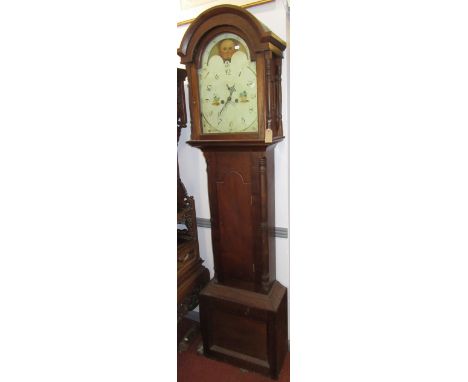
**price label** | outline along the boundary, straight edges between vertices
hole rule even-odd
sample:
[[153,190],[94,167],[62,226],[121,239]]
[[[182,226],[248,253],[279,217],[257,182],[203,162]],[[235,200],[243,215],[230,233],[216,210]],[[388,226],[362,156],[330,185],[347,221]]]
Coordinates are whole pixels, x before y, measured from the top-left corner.
[[268,128],[267,128],[265,132],[265,143],[272,143],[272,129]]

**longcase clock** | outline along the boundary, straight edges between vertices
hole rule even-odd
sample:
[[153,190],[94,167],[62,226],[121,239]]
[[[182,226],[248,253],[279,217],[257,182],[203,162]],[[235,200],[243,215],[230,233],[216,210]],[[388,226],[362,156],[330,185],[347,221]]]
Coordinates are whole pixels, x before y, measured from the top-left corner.
[[200,294],[200,319],[205,355],[266,374],[277,379],[287,348],[287,289],[276,280],[275,264],[276,260],[274,229],[275,224],[274,165],[274,147],[283,140],[281,105],[281,65],[286,43],[248,12],[240,7],[227,5],[210,8],[194,20],[184,35],[178,53],[187,70],[192,130],[189,144],[202,150],[207,164],[209,201],[211,214],[212,240],[215,273],[213,278]]

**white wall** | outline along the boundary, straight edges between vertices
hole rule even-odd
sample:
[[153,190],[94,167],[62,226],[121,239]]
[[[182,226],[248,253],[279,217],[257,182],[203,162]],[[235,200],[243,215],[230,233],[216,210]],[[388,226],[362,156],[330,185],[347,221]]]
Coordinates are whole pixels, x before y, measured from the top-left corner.
[[[275,147],[275,160],[276,226],[289,229],[289,90],[289,46],[285,51],[285,56],[283,62],[283,108],[282,112],[283,118],[283,127],[285,139]],[[186,144],[186,141],[190,139],[190,123],[182,132],[179,143],[178,154],[180,169],[180,175],[189,195],[193,195],[196,203],[197,217],[204,218],[210,218],[207,183],[206,163],[201,151]],[[289,43],[289,27],[287,6],[284,1],[278,0],[273,2],[249,8],[249,11],[281,38]],[[276,256],[277,262],[276,279],[289,289],[289,238],[276,238]],[[210,271],[211,276],[213,276],[213,258],[211,240],[211,230],[207,228],[198,228],[200,253],[205,265]],[[177,28],[177,48],[189,25],[185,25]],[[177,65],[181,67],[179,58],[176,54]]]

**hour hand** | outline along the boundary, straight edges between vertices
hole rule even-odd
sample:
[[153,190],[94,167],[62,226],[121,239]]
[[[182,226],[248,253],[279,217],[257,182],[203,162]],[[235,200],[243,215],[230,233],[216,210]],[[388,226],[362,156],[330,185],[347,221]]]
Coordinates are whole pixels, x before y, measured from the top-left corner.
[[226,84],[227,88],[230,92],[230,97],[232,94],[236,89],[235,90],[235,85],[234,85],[230,87],[228,86],[230,85]]

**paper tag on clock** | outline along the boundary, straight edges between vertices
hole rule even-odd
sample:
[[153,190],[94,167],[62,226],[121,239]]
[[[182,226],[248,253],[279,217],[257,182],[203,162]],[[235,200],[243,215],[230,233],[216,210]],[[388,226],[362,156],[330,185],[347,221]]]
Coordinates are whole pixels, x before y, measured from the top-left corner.
[[265,143],[272,143],[272,129],[268,128],[265,131]]

